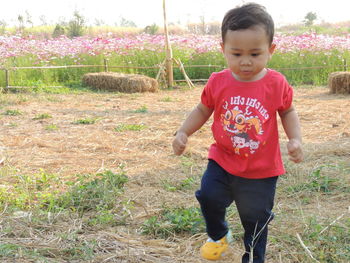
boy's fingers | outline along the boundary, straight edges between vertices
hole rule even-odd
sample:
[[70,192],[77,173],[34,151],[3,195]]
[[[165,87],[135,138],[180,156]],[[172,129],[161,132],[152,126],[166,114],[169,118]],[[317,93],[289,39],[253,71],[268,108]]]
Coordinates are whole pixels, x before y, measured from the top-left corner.
[[293,141],[289,141],[287,145],[288,152],[291,152],[289,153],[293,152],[299,148],[300,146],[297,142]]
[[185,149],[186,145],[186,143],[187,139],[185,138],[176,138],[175,140],[174,138],[173,145],[173,150],[176,155],[181,155]]
[[287,147],[289,158],[292,161],[296,163],[298,163],[302,161],[303,157],[303,155],[300,142],[293,140],[292,140],[287,143]]
[[182,144],[186,144],[187,142],[187,136],[186,136],[182,134],[178,136],[179,143],[180,141]]
[[301,162],[302,160],[303,159],[299,156],[290,156],[289,159],[294,162],[297,163]]
[[174,149],[174,153],[177,155],[181,155],[183,152],[185,148],[186,147],[176,147],[178,148]]
[[294,162],[298,163],[302,161],[303,159],[303,154],[301,150],[302,149],[299,149],[292,152],[289,152],[289,159]]

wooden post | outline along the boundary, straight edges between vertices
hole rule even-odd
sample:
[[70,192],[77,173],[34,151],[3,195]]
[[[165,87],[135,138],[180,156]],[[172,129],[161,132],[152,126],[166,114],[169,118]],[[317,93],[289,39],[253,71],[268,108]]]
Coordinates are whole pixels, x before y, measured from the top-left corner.
[[174,79],[173,76],[173,56],[169,38],[168,31],[166,13],[165,0],[163,0],[163,5],[164,25],[165,41],[165,45],[166,59],[165,64],[167,79],[167,84],[168,88],[174,87],[173,86]]
[[6,68],[5,72],[5,76],[6,84],[5,90],[7,91],[9,86],[9,72]]
[[347,60],[345,58],[343,59],[344,71],[347,71],[348,69],[347,64]]
[[108,59],[104,58],[104,68],[105,72],[108,72],[108,65],[107,60]]

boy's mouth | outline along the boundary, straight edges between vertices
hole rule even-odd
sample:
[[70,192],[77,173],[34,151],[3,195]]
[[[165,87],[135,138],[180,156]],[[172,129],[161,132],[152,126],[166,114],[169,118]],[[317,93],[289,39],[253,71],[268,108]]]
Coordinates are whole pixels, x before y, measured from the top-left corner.
[[252,73],[252,71],[248,70],[243,70],[240,72],[244,75],[248,75]]

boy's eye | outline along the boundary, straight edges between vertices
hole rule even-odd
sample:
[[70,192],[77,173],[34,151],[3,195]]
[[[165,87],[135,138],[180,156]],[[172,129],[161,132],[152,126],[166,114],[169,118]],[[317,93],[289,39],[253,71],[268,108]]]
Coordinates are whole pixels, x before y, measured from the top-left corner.
[[254,57],[259,56],[261,54],[257,53],[250,54]]
[[235,53],[232,55],[238,57],[242,54],[237,53]]

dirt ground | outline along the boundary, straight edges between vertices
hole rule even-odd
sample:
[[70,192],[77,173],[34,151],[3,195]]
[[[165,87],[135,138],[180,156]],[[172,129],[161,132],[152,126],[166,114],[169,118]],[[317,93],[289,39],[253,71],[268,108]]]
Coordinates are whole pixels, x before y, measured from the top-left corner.
[[[164,204],[174,204],[188,206],[197,206],[193,192],[170,192],[161,187],[160,182],[169,179],[180,180],[192,173],[198,173],[205,168],[208,148],[212,141],[209,122],[191,138],[187,153],[196,164],[192,170],[184,171],[181,167],[182,159],[172,153],[171,143],[174,133],[191,109],[199,102],[201,87],[199,86],[192,90],[185,88],[161,91],[157,93],[133,94],[89,93],[62,95],[64,94],[8,94],[1,97],[1,113],[8,109],[19,110],[22,114],[17,116],[1,115],[0,120],[1,129],[0,144],[3,148],[3,154],[6,158],[4,165],[14,168],[24,174],[33,174],[43,169],[48,172],[58,174],[62,180],[74,180],[77,174],[94,173],[106,169],[117,171],[120,165],[124,165],[126,174],[130,179],[126,187],[125,198],[135,201],[135,207],[132,211],[132,223],[116,232],[102,231],[94,233],[103,240],[119,241],[119,253],[124,254],[124,258],[114,262],[202,262],[198,256],[198,249],[206,237],[203,233],[184,239],[176,237],[170,241],[155,240],[139,234],[137,226],[147,218],[157,213]],[[343,163],[350,162],[350,97],[343,95],[330,95],[325,88],[308,88],[295,89],[295,105],[300,116],[306,160],[304,165],[312,164],[333,163],[339,160]],[[239,262],[239,256],[243,252],[241,244],[236,244],[220,262]],[[141,124],[146,127],[140,131],[128,131],[116,132],[115,127],[122,124]],[[78,119],[96,118],[96,123],[87,125],[74,124]],[[288,208],[288,201],[281,198],[276,209]],[[50,114],[52,118],[37,120],[32,119],[41,114]],[[285,153],[285,136],[281,131],[282,149]],[[298,170],[298,166],[288,163],[287,168]],[[111,263],[118,257],[109,253]],[[333,205],[329,202],[324,204],[324,210]],[[48,125],[55,125],[56,129],[47,129]],[[277,253],[278,248],[272,247],[272,253]],[[346,197],[340,196],[341,202],[346,202]],[[8,178],[0,178],[0,183],[6,181]],[[105,257],[96,263],[109,259]]]

